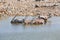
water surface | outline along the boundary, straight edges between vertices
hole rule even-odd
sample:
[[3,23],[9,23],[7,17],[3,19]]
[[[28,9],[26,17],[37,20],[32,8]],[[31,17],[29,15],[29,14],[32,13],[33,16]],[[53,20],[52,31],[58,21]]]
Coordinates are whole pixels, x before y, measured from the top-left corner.
[[39,25],[30,25],[16,24],[11,24],[10,22],[12,18],[13,17],[10,17],[2,19],[0,17],[0,40],[60,40],[60,17],[53,17],[48,20],[47,24]]

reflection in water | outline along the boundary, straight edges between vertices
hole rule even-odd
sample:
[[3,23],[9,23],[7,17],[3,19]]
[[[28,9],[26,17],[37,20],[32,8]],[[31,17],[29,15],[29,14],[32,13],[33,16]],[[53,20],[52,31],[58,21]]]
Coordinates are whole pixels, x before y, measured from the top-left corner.
[[8,17],[9,16],[0,16],[0,20],[6,20]]
[[2,19],[0,15],[0,21]]
[[11,24],[10,22],[12,18],[13,17],[9,17],[9,18],[6,19],[6,18],[2,20],[0,20],[0,40],[60,40],[60,17],[52,17],[52,18],[48,20],[47,24],[39,25],[31,25],[17,24]]

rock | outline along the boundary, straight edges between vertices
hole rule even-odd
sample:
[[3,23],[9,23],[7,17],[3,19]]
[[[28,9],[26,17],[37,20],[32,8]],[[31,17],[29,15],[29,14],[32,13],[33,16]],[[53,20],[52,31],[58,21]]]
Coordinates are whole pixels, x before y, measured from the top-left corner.
[[[58,14],[56,14],[54,13],[56,10],[60,10],[60,6],[59,5],[60,3],[58,2],[58,0],[57,1],[54,1],[54,0],[48,0],[48,1],[40,1],[40,2],[37,2],[33,0],[20,0],[20,1],[18,1],[16,0],[16,1],[15,0],[4,0],[5,3],[2,4],[0,3],[1,5],[0,5],[0,9],[2,9],[2,10],[8,10],[6,11],[7,13],[4,13],[8,15],[15,15],[16,13],[18,13],[18,15],[37,15],[38,13],[42,15],[47,15],[48,14],[48,12],[51,12],[53,15],[59,15],[59,13],[60,11],[58,11]],[[57,7],[56,5],[58,5]],[[36,6],[35,5],[36,5]],[[36,8],[35,8],[36,7]]]

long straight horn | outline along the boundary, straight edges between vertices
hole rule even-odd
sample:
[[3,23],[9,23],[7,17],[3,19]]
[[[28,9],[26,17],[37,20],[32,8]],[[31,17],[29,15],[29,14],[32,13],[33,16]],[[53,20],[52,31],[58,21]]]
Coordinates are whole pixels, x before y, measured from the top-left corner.
[[13,17],[12,22],[14,20],[17,15],[17,14]]
[[49,13],[48,18],[51,18],[52,14],[51,16],[51,13]]

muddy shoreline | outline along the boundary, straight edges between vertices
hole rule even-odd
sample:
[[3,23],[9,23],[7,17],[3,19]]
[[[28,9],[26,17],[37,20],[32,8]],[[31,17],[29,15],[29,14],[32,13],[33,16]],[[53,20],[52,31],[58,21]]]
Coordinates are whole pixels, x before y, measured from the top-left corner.
[[[2,16],[16,16],[14,15],[21,16],[34,16],[41,15],[43,14],[40,14],[35,13],[34,15],[34,13],[28,14],[23,14],[19,13],[15,14],[2,14],[4,13],[0,14],[0,18]],[[57,14],[51,14],[53,16],[60,16],[60,14],[56,13]],[[44,16],[48,16],[50,14],[44,14],[43,15]]]

